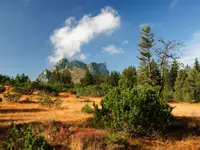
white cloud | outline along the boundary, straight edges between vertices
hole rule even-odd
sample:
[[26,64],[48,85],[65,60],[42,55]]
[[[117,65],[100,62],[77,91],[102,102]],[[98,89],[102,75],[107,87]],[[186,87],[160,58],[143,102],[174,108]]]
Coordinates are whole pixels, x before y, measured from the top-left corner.
[[170,4],[170,8],[174,8],[178,5],[179,1],[180,0],[172,0]]
[[128,44],[129,43],[128,40],[124,40],[122,43],[122,45]]
[[101,48],[103,49],[103,52],[107,52],[111,54],[120,54],[124,53],[124,50],[122,48],[118,48],[114,45],[110,45],[106,47]]
[[90,15],[85,15],[78,21],[75,20],[75,18],[71,17],[67,19],[66,20],[64,24],[61,28],[56,29],[50,37],[50,40],[54,48],[53,53],[53,55],[49,56],[48,59],[51,63],[55,63],[59,61],[61,59],[65,57],[70,58],[74,58],[78,56],[81,56],[78,58],[82,59],[86,59],[85,55],[81,53],[81,50],[82,46],[88,43],[100,34],[105,33],[103,34],[109,35],[120,26],[120,17],[117,12],[117,11],[112,8],[107,6],[101,10],[101,13],[93,17]]
[[189,65],[193,65],[196,57],[197,58],[200,60],[200,32],[195,32],[197,33],[194,33],[191,39],[185,42],[186,48],[185,46],[182,50],[182,53],[183,57],[179,60],[186,65],[188,64]]
[[87,56],[85,54],[81,54],[80,57],[81,60],[83,60],[87,59]]

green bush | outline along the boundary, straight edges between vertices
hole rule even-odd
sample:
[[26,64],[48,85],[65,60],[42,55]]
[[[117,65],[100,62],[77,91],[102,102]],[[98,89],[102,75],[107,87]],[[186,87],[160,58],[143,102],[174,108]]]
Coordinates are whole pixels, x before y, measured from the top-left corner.
[[109,90],[110,88],[111,90],[111,86],[110,86],[106,84],[103,84],[99,85],[93,85],[82,87],[76,87],[75,89],[77,97],[78,96],[104,96]]
[[105,138],[105,144],[109,146],[112,146],[113,148],[116,147],[120,147],[122,144],[122,148],[124,149],[128,149],[129,144],[126,138],[123,133],[112,133],[108,134]]
[[14,86],[13,91],[21,94],[27,94],[31,95],[34,91],[34,88],[32,83],[30,82],[26,82],[24,83],[20,83]]
[[44,137],[42,136],[38,136],[33,134],[32,128],[29,125],[29,127],[25,129],[21,128],[17,128],[15,124],[11,131],[9,135],[3,143],[1,149],[4,150],[22,150],[42,150],[51,149],[47,144]]
[[6,91],[6,88],[4,86],[0,85],[0,93],[2,93]]
[[52,107],[53,103],[54,103],[52,99],[50,97],[46,96],[42,97],[40,99],[41,104],[44,106]]
[[51,95],[57,97],[59,94],[57,91],[54,91],[50,94],[53,94]]
[[172,118],[171,112],[172,108],[163,100],[158,98],[157,94],[153,90],[149,88],[136,87],[132,89],[125,89],[115,88],[109,91],[107,95],[103,99],[101,103],[102,109],[101,111],[96,104],[95,106],[94,113],[94,122],[97,126],[106,127],[110,127],[116,130],[122,130],[129,133],[137,135],[150,135],[154,133],[165,131],[167,127],[171,124]]
[[13,94],[12,94],[8,93],[10,94],[5,94],[4,97],[7,101],[11,102],[15,102],[19,100],[21,96],[21,95],[17,93]]
[[93,111],[92,107],[90,107],[87,103],[81,110],[83,112],[88,113],[90,113],[88,114],[93,113]]
[[45,97],[41,97],[40,100],[41,104],[44,106],[52,107],[59,108],[62,104],[62,100],[59,98],[55,98],[57,99],[53,100],[49,97],[47,96],[43,96]]
[[85,97],[84,102],[93,102],[89,99],[91,98],[86,98]]

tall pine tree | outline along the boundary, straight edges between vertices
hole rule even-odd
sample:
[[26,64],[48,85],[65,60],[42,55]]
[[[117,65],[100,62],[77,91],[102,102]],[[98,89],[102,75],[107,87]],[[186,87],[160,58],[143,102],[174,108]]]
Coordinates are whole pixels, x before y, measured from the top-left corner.
[[140,56],[138,56],[138,59],[141,60],[140,66],[139,69],[139,84],[145,85],[152,85],[151,73],[152,67],[151,67],[152,49],[154,45],[154,33],[151,32],[151,27],[149,26],[145,26],[147,27],[142,28],[141,33],[141,41],[138,45],[139,49],[138,50],[140,54]]
[[174,87],[178,72],[179,67],[177,61],[173,61],[170,69],[169,76],[169,82],[171,90],[175,91],[174,90]]

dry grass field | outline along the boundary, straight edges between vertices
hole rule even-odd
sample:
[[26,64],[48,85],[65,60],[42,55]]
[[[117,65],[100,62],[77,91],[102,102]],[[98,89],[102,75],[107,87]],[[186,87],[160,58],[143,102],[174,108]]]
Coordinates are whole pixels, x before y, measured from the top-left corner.
[[[71,149],[82,149],[83,145],[77,137],[86,136],[90,137],[91,135],[96,134],[95,138],[98,142],[101,138],[101,136],[105,136],[107,133],[107,131],[99,130],[92,128],[83,128],[81,125],[86,121],[93,117],[92,115],[81,112],[81,108],[87,103],[92,106],[94,100],[95,104],[99,104],[101,100],[101,97],[93,98],[95,97],[90,97],[91,102],[84,102],[85,97],[76,98],[76,96],[69,93],[60,93],[59,97],[60,97],[63,103],[60,109],[49,108],[42,106],[38,101],[38,97],[36,92],[32,95],[23,95],[18,102],[9,103],[4,100],[0,104],[0,140],[1,142],[4,138],[7,130],[14,121],[17,124],[22,124],[34,122],[46,123],[52,121],[59,122],[66,125],[70,125],[71,129],[69,130],[78,131],[72,136],[71,145]],[[200,136],[192,133],[193,132],[189,127],[200,126],[200,104],[178,103],[170,103],[171,106],[175,107],[173,111],[173,115],[177,117],[177,128],[176,128],[164,138],[163,137],[149,138],[133,138],[129,140],[130,144],[133,145],[133,149],[167,149],[172,150],[176,149],[183,150],[200,150]],[[66,137],[62,135],[68,132],[63,129],[61,139]],[[32,100],[28,102],[23,100],[28,97]],[[91,146],[89,147],[92,149],[98,149]],[[3,94],[0,94],[0,97],[3,97]],[[6,92],[10,92],[8,88]]]

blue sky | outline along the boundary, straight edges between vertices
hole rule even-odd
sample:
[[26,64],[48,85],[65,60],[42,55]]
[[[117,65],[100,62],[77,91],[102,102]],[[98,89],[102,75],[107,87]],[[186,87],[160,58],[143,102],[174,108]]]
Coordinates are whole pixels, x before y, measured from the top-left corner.
[[114,70],[121,71],[126,67],[133,65],[137,66],[139,63],[136,57],[138,55],[137,46],[139,40],[140,27],[146,24],[150,24],[157,38],[162,37],[167,40],[179,40],[185,42],[186,47],[182,50],[183,54],[181,61],[185,63],[191,64],[196,56],[200,59],[200,0],[122,0],[75,0],[71,1],[65,0],[0,0],[0,73],[14,76],[18,73],[24,73],[29,75],[34,80],[43,69],[52,67],[58,59],[65,57],[71,59],[79,59],[86,63],[94,61],[97,62],[106,62],[109,70]]

